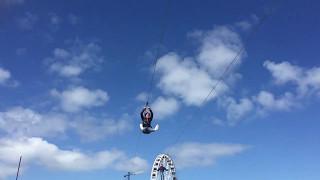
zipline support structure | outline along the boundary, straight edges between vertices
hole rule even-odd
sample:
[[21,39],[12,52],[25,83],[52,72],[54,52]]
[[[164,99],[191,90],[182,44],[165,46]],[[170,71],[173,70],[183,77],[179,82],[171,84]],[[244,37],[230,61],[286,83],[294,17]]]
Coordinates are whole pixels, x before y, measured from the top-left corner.
[[130,180],[130,177],[133,175],[137,175],[137,173],[129,172],[125,175],[124,174],[124,178],[127,178],[125,179]]

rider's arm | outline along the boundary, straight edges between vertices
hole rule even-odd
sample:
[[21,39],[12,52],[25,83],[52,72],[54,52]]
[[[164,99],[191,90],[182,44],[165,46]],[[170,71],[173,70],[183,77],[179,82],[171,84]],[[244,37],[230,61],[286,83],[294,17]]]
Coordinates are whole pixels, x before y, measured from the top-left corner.
[[143,108],[140,114],[142,120],[143,118],[144,120],[144,116],[143,113],[145,110],[145,108]]
[[153,110],[152,112],[151,108],[149,108],[151,115],[151,119],[153,119]]

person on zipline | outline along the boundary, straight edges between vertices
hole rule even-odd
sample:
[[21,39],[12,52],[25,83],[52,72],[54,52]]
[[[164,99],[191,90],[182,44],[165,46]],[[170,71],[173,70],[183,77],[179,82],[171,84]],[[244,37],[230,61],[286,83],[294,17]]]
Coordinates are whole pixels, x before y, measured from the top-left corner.
[[140,114],[141,116],[143,127],[151,127],[152,129],[151,124],[153,117],[153,113],[151,109],[148,105],[148,102],[145,107],[142,110]]

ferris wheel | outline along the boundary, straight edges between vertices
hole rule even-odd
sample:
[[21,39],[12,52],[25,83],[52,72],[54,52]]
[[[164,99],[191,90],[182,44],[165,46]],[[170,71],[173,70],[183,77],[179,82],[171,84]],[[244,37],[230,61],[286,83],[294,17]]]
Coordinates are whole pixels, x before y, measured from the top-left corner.
[[176,171],[174,163],[170,156],[166,154],[159,154],[156,158],[154,162],[152,167],[150,180],[177,180],[176,173]]

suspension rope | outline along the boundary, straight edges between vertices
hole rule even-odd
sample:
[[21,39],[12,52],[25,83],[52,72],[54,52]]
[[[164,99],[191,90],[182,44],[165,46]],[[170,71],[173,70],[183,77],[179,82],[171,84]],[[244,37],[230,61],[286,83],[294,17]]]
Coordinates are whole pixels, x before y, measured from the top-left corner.
[[[151,101],[153,89],[155,76],[158,60],[159,59],[161,55],[160,50],[161,47],[164,46],[164,42],[166,34],[168,27],[170,14],[170,10],[172,5],[172,0],[167,0],[165,5],[164,16],[164,20],[162,23],[161,27],[162,27],[159,38],[159,43],[156,48],[155,54],[155,58],[153,61],[152,66],[153,68],[151,78],[148,86],[147,97],[147,101],[145,102],[145,106],[148,106],[150,99]],[[136,150],[134,150],[136,157],[138,154],[138,152],[141,146],[141,141],[143,136],[146,136],[143,134],[141,134],[140,130],[138,135],[137,142],[134,148]]]
[[158,59],[159,59],[161,55],[160,50],[163,45],[164,47],[164,42],[166,34],[168,28],[170,13],[171,6],[172,4],[172,0],[168,0],[166,1],[165,14],[164,21],[162,26],[162,30],[160,33],[159,43],[156,48],[155,57],[154,61],[153,62],[153,69],[149,85],[147,93],[147,98],[146,105],[148,105],[148,102],[151,100],[152,96],[153,89],[156,69],[157,69]]

